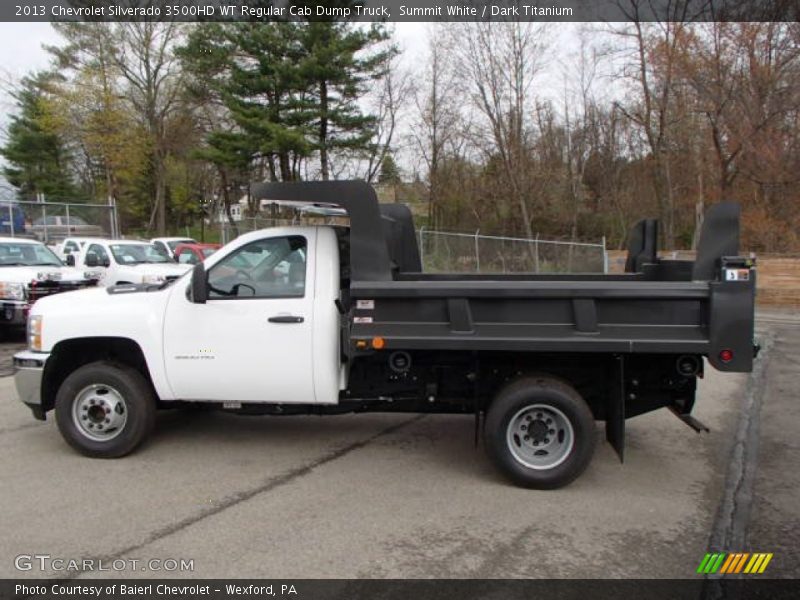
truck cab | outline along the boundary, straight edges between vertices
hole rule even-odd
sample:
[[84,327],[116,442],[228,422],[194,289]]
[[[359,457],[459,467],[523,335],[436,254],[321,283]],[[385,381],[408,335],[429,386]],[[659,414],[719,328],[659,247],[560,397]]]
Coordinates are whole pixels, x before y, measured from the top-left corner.
[[188,288],[191,282],[182,280],[169,294],[164,317],[164,346],[165,372],[169,388],[163,392],[169,398],[199,401],[305,404],[334,404],[338,401],[340,372],[340,325],[336,302],[340,296],[338,241],[334,231],[327,227],[289,227],[258,231],[241,236],[220,252],[209,257],[205,263],[208,292],[205,303],[193,302]]

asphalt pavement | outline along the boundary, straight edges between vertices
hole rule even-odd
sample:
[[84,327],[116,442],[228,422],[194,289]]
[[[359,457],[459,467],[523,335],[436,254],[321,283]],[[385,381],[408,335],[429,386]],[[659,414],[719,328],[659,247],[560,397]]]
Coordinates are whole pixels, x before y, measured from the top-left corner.
[[[569,487],[549,492],[516,489],[499,476],[473,441],[473,418],[460,416],[364,415],[317,417],[249,417],[218,413],[171,410],[159,414],[155,436],[135,454],[120,460],[93,460],[78,455],[63,442],[51,417],[39,423],[17,399],[10,376],[0,380],[0,577],[132,577],[397,578],[620,577],[695,578],[698,564],[712,544],[737,545],[723,550],[774,552],[769,574],[775,577],[800,576],[800,517],[798,454],[800,321],[788,313],[761,314],[758,333],[769,341],[756,374],[721,374],[709,367],[699,387],[695,416],[712,429],[709,434],[697,434],[665,410],[628,420],[626,462],[622,465],[604,439],[602,423],[597,426],[597,452],[587,472]],[[52,568],[18,571],[19,555],[95,561],[125,566],[124,570],[83,573]],[[154,573],[146,564],[150,559],[192,561],[193,570]]]

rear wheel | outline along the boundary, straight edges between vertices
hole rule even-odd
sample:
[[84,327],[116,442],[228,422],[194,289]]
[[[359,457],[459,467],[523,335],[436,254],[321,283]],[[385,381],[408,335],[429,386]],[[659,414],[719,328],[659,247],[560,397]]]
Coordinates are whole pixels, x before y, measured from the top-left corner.
[[581,397],[570,385],[556,378],[543,375],[529,377],[516,381],[500,391],[490,406],[487,413],[484,436],[487,453],[499,470],[520,486],[538,489],[554,489],[569,484],[587,468],[593,454],[595,443],[595,428],[593,415]]
[[156,406],[155,398],[147,381],[141,373],[127,366],[107,361],[99,361],[81,367],[68,376],[59,389],[55,400],[56,420],[60,431],[65,440],[75,449],[88,456],[104,458],[121,457],[131,452],[147,437],[154,425]]

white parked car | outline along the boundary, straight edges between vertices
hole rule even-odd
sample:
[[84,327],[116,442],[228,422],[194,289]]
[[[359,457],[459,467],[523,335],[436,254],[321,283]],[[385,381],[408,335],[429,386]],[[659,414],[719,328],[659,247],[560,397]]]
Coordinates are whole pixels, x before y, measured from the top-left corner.
[[192,238],[184,237],[161,237],[151,239],[150,242],[165,252],[170,257],[174,259],[177,247],[181,244],[195,244],[198,242]]
[[190,269],[192,265],[181,265],[174,262],[171,257],[155,245],[145,241],[131,240],[116,240],[96,239],[85,244],[76,261],[77,265],[93,272],[102,286],[109,286],[119,284],[156,284],[178,278]]
[[0,315],[0,324],[5,325],[25,325],[28,312],[35,301],[41,297],[61,292],[75,290],[96,285],[91,273],[78,269],[64,266],[61,260],[46,245],[34,240],[9,237],[0,237]]
[[70,255],[78,255],[87,242],[96,240],[98,238],[84,237],[69,237],[52,247],[54,252],[62,261],[67,262]]

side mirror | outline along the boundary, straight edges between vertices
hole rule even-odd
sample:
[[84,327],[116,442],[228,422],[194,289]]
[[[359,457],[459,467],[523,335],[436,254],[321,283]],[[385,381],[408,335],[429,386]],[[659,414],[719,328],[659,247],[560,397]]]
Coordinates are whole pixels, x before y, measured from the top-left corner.
[[90,267],[99,267],[99,261],[97,256],[94,252],[90,252],[86,254],[85,261],[85,266]]
[[208,285],[206,272],[203,263],[198,263],[192,268],[191,285],[191,301],[194,303],[205,304],[208,298]]
[[76,263],[75,264],[75,259],[74,255],[70,254],[67,254],[65,259],[68,266],[74,267]]

